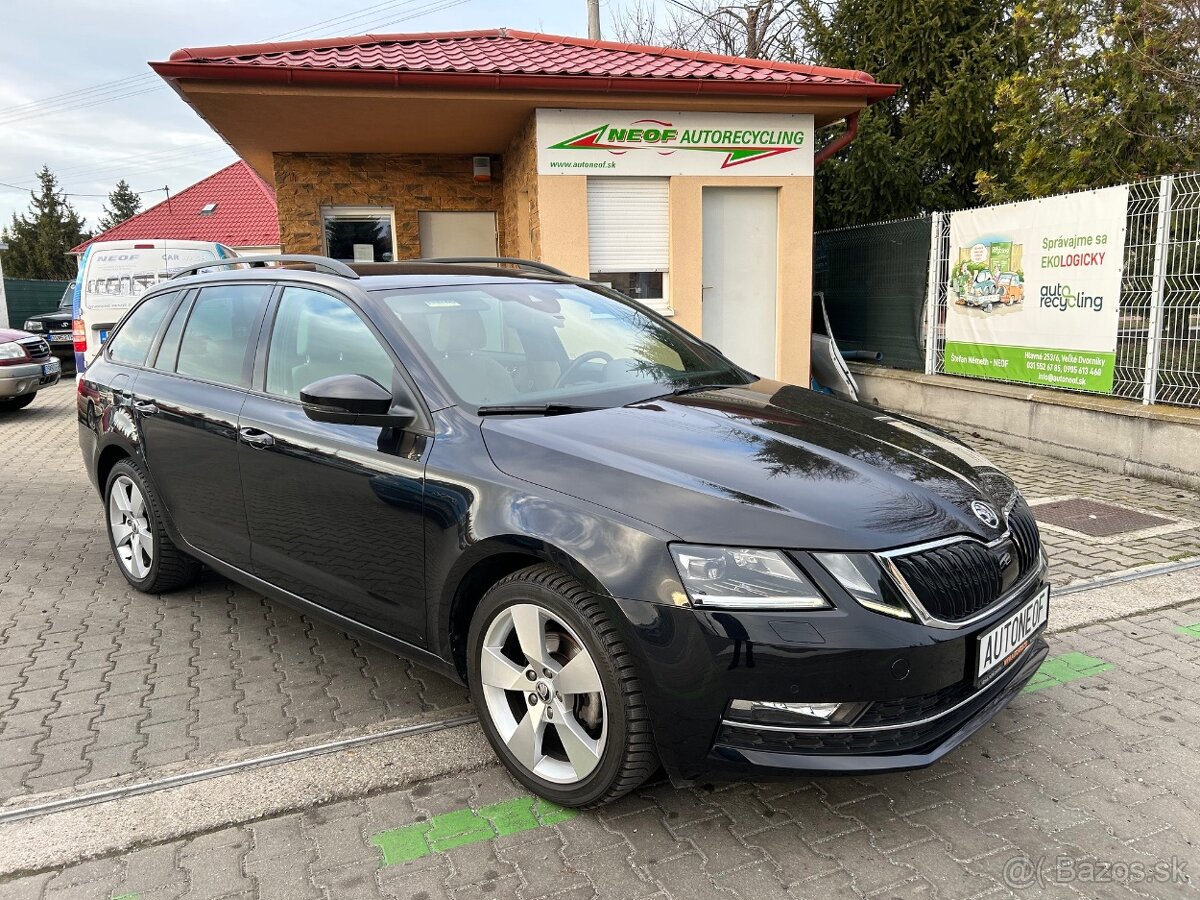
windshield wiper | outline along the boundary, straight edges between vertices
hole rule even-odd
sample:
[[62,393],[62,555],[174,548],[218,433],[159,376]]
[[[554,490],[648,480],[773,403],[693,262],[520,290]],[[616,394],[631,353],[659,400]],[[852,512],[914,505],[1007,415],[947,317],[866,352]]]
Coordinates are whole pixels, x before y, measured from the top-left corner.
[[668,396],[680,396],[689,394],[729,388],[745,387],[745,384],[710,384],[708,385],[688,385],[672,390]]
[[545,416],[558,415],[599,410],[606,407],[587,406],[559,403],[547,403],[543,404],[513,405],[490,405],[480,406],[476,411],[479,416],[525,415],[541,415]]

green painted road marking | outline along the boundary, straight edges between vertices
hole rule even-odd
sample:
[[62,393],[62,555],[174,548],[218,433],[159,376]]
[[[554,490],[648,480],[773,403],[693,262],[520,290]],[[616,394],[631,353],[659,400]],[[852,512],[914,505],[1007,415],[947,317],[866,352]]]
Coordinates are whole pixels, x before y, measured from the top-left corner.
[[371,837],[371,843],[382,851],[384,866],[399,864],[457,847],[529,830],[567,820],[578,814],[577,810],[560,807],[541,798],[525,796],[484,807],[478,810],[464,809],[442,814],[427,821],[381,832]]
[[139,894],[136,892],[113,896],[112,900],[139,900]]
[[1034,692],[1091,676],[1110,670],[1113,666],[1100,659],[1082,653],[1072,652],[1045,661],[1030,681],[1024,688],[1022,692]]
[[1194,638],[1200,638],[1200,623],[1196,623],[1194,624],[1177,628],[1177,632]]

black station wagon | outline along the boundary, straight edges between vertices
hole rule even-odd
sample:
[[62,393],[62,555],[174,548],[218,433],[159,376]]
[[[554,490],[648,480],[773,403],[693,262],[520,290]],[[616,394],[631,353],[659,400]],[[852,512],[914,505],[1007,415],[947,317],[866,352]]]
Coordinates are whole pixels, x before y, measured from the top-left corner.
[[677,784],[704,778],[902,770],[931,764],[983,727],[1020,689],[1044,659],[1049,597],[1037,525],[1013,481],[957,440],[912,420],[749,373],[661,316],[602,286],[539,266],[426,261],[357,267],[318,257],[275,257],[279,266],[185,273],[149,292],[125,317],[79,383],[78,412],[84,461],[102,497],[112,550],[126,579],[139,590],[159,593],[186,585],[202,566],[467,683],[489,742],[514,775],[538,794],[571,807],[601,803],[632,790],[661,765]]

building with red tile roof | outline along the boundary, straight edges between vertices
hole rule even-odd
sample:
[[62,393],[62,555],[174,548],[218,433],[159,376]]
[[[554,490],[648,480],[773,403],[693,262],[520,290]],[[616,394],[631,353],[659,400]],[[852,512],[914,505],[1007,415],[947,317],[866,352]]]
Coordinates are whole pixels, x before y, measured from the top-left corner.
[[286,252],[321,253],[361,263],[427,256],[501,255],[538,259],[622,289],[725,348],[756,372],[808,383],[814,167],[851,143],[861,111],[897,90],[864,72],[503,29],[441,33],[392,34],[183,49],[150,66],[277,191],[281,243]]
[[157,204],[72,249],[71,253],[80,254],[94,241],[141,239],[214,240],[240,252],[274,253],[279,251],[279,220],[274,189],[261,178],[246,162],[239,160]]

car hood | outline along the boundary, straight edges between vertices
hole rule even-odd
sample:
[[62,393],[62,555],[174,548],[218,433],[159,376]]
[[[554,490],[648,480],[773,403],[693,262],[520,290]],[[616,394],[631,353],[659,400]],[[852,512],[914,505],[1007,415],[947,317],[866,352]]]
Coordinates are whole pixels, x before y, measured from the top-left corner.
[[72,313],[68,311],[57,311],[28,317],[26,321],[38,321],[48,325],[55,325],[70,326],[72,323]]
[[508,475],[613,509],[692,542],[793,548],[882,550],[960,533],[993,540],[1005,526],[987,527],[970,509],[980,499],[1000,511],[1016,492],[1011,482],[982,457],[948,436],[907,419],[791,385],[763,380],[745,387],[719,389],[609,409],[546,417],[487,419],[483,426],[484,440],[495,464]]
[[0,328],[0,343],[7,343],[37,336],[28,332],[20,330],[8,328]]

